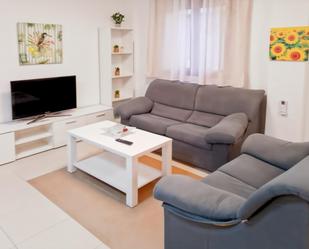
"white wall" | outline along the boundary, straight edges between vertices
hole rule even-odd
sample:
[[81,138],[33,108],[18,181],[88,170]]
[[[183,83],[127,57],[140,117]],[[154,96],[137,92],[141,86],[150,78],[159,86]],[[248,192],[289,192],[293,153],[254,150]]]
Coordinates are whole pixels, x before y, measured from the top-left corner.
[[[85,106],[99,103],[99,84],[98,43],[98,27],[111,24],[111,20],[110,16],[116,11],[120,11],[126,15],[126,23],[132,23],[131,15],[133,6],[131,0],[52,0],[0,0],[0,28],[1,32],[0,37],[1,56],[0,65],[0,122],[11,120],[11,109],[9,84],[11,80],[18,80],[32,78],[60,76],[63,75],[77,75],[78,106]],[[47,65],[20,66],[18,59],[16,22],[53,23],[63,25],[63,51],[64,57],[63,64]]]
[[305,118],[305,125],[304,123],[305,129],[305,134],[304,138],[305,141],[309,141],[309,63],[307,63],[306,68],[305,83],[305,87],[306,87],[304,92],[305,94],[305,104],[304,113],[303,111]]
[[136,96],[140,96],[144,95],[147,88],[149,82],[147,79],[147,67],[148,35],[148,31],[150,0],[134,0],[134,5],[135,7],[133,13],[133,23],[134,27],[135,53],[135,78]]
[[[309,102],[306,107],[306,96],[305,91],[309,83],[308,70],[308,62],[278,62],[270,61],[268,54],[270,28],[274,27],[309,26],[309,0],[303,0],[292,1],[288,0],[254,0],[251,47],[251,61],[250,65],[251,85],[252,88],[261,88],[267,90],[268,100],[266,130],[266,134],[284,139],[295,141],[302,141],[305,137],[305,125],[306,119],[305,115],[309,110]],[[288,109],[289,113],[287,117],[283,117],[279,115],[279,100],[284,100],[288,101]]]

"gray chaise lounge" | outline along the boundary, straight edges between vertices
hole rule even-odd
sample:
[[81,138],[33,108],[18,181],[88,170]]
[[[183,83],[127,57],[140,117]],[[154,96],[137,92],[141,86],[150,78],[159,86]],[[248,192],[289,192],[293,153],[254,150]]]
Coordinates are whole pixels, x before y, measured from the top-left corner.
[[145,97],[139,97],[134,99],[119,106],[115,110],[115,114],[121,116],[121,123],[133,126],[155,133],[167,136],[173,138],[173,158],[190,163],[198,167],[213,171],[225,163],[239,155],[241,144],[247,136],[253,133],[263,133],[265,124],[265,94],[263,90],[252,90],[229,87],[220,87],[211,85],[207,86],[201,86],[194,84],[166,81],[167,80],[155,80],[150,85],[147,90]]
[[245,142],[242,148],[242,154],[237,158],[223,166],[200,182],[184,176],[170,176],[162,179],[157,185],[154,192],[155,197],[164,202],[165,218],[165,249],[186,249],[190,248],[199,249],[309,249],[309,143],[290,143],[261,135],[252,135]]

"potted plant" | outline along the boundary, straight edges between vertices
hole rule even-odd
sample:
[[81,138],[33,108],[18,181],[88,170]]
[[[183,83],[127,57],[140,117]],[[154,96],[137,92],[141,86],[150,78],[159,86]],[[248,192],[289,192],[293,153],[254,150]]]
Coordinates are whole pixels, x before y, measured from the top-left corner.
[[123,21],[124,21],[125,16],[120,13],[121,12],[117,12],[115,13],[111,16],[115,23],[115,24],[120,26]]
[[113,48],[113,52],[115,53],[119,53],[120,52],[119,49],[119,45],[114,45]]
[[115,90],[114,95],[115,98],[120,98],[120,91],[119,90]]
[[120,69],[121,68],[117,67],[115,69],[115,76],[119,76],[120,74]]

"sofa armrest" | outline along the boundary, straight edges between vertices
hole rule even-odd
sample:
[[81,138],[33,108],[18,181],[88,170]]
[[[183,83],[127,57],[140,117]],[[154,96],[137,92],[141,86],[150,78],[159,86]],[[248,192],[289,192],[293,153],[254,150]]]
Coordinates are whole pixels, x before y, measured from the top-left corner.
[[227,192],[223,190],[215,188],[204,183],[185,176],[175,175],[162,178],[157,184],[154,190],[154,197],[159,200],[163,201],[164,203],[177,208],[187,213],[196,215],[208,219],[216,221],[228,221],[237,219],[237,214],[239,209],[245,201],[243,198],[232,193]]
[[234,144],[241,137],[242,137],[246,130],[248,125],[248,119],[246,114],[242,113],[235,113],[230,115],[223,118],[219,123],[208,130],[206,135],[205,138],[207,143],[212,144]]
[[114,109],[114,115],[122,117],[120,118],[126,120],[130,119],[131,116],[134,115],[142,114],[150,112],[153,106],[153,101],[146,97],[137,97],[118,106]]
[[219,221],[202,217],[198,215],[192,214],[165,203],[161,206],[163,206],[165,210],[175,215],[191,222],[199,223],[204,224],[211,225],[219,227],[227,227],[234,226],[242,222],[242,220],[241,219],[237,219],[224,221]]
[[309,155],[309,142],[301,143],[296,143],[290,142],[267,136],[260,134],[253,134],[247,138],[242,147],[241,152],[252,156],[276,166],[285,170],[289,169],[308,155]]
[[260,209],[269,203],[274,199],[283,196],[295,196],[309,203],[309,180],[308,182],[309,168],[308,166],[309,162],[309,156],[308,156],[302,160],[289,170],[277,177],[272,180],[264,185],[252,194],[249,198],[239,210],[238,218],[239,217],[244,220],[249,218],[253,215]]

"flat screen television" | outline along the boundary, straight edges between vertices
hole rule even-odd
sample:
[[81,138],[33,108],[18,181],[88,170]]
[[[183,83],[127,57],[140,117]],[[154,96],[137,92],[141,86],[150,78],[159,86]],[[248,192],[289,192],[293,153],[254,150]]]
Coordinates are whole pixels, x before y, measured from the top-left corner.
[[58,77],[37,79],[33,79],[18,81],[11,81],[12,115],[13,119],[18,119],[35,116],[42,115],[42,114],[59,112],[65,110],[76,108],[76,76],[66,76],[62,77]]

